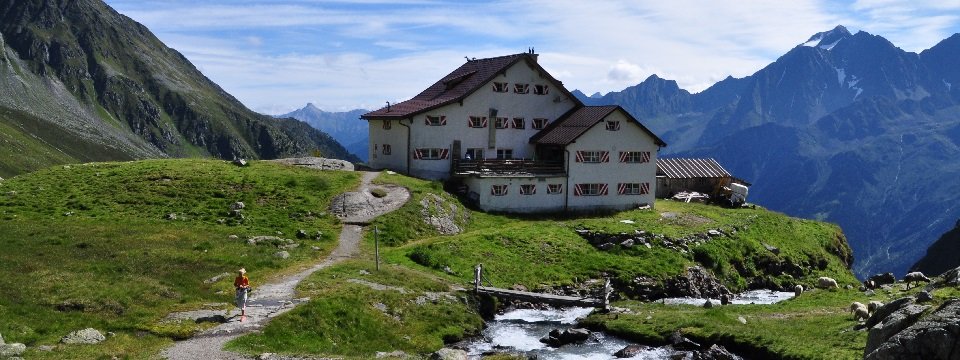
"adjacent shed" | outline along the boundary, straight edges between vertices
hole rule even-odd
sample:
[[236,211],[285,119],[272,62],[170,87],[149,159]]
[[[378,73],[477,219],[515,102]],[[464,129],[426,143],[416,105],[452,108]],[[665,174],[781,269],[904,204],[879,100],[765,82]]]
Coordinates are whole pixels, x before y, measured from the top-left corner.
[[668,198],[681,191],[694,191],[707,194],[716,194],[724,187],[728,187],[733,181],[747,186],[751,184],[734,177],[713,158],[658,158],[657,163],[657,181],[656,194],[657,198]]

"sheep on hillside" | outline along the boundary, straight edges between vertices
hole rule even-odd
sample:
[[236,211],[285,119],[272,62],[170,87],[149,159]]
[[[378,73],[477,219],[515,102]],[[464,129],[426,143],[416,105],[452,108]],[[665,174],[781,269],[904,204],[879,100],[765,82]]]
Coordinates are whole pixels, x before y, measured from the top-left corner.
[[836,280],[833,279],[829,277],[819,277],[818,280],[818,287],[825,289],[830,288],[839,288],[838,284],[837,284]]
[[930,282],[931,280],[921,272],[910,272],[905,275],[904,279],[909,289],[911,286],[911,282],[915,283],[922,281],[926,282]]
[[869,311],[867,306],[859,302],[854,302],[850,305],[849,309],[854,316],[854,320],[866,320],[869,316]]
[[803,293],[804,289],[802,285],[798,284],[794,287],[795,297],[798,297]]

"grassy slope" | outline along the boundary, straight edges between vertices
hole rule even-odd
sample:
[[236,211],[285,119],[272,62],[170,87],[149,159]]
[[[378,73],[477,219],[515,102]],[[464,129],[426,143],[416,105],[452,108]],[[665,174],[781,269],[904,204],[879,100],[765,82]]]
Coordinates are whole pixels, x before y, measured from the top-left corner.
[[[229,344],[228,348],[252,354],[267,352],[301,354],[308,353],[360,359],[373,358],[377,352],[389,352],[400,350],[413,354],[432,352],[442,347],[445,342],[458,341],[466,335],[478,332],[484,323],[477,313],[457,297],[417,302],[417,298],[428,292],[449,292],[447,283],[422,272],[395,265],[386,265],[378,272],[370,259],[351,261],[317,273],[304,281],[298,289],[301,296],[309,296],[314,300],[276,319],[260,333],[245,336]],[[349,282],[352,278],[404,289],[375,290],[365,285]],[[376,308],[385,305],[386,311]]]
[[[454,271],[458,282],[471,283],[473,266],[483,263],[488,278],[497,286],[517,284],[533,287],[543,284],[568,284],[577,280],[599,277],[603,274],[626,281],[641,276],[665,279],[679,274],[688,266],[701,265],[713,270],[729,287],[743,289],[746,285],[744,276],[757,276],[763,271],[755,264],[767,262],[786,262],[811,265],[811,271],[798,280],[783,276],[769,278],[772,282],[786,284],[797,282],[810,285],[820,276],[832,276],[842,283],[857,284],[856,280],[838,257],[829,252],[850,253],[839,228],[830,224],[793,218],[762,209],[725,209],[717,207],[660,200],[654,211],[644,210],[627,211],[608,216],[559,218],[555,217],[521,217],[473,213],[465,233],[453,236],[438,236],[419,221],[420,204],[416,201],[422,194],[437,192],[435,184],[393,175],[381,176],[382,181],[397,183],[413,189],[414,199],[402,209],[376,220],[386,244],[404,244],[384,253],[390,261],[418,267],[423,266],[437,270],[448,267]],[[580,228],[616,233],[642,230],[677,238],[703,233],[711,228],[729,230],[735,227],[742,229],[733,236],[717,238],[683,253],[656,246],[651,249],[640,246],[607,252],[597,251],[573,231]],[[781,254],[774,255],[765,249],[762,243],[778,247]],[[680,214],[672,219],[661,219],[663,211]],[[634,224],[623,224],[620,220],[633,220]]]
[[[434,329],[441,324],[456,324],[471,329],[471,318],[457,317],[441,306],[422,310],[409,301],[425,288],[421,284],[431,277],[467,287],[472,281],[472,266],[483,263],[493,284],[500,286],[519,284],[529,286],[566,284],[605,273],[622,278],[640,275],[662,278],[672,277],[699,260],[710,259],[710,266],[731,286],[743,286],[744,279],[728,264],[736,260],[748,265],[757,259],[814,263],[824,260],[826,266],[797,280],[810,285],[820,275],[830,275],[849,285],[857,282],[838,258],[825,249],[848,251],[837,226],[792,218],[764,210],[734,210],[671,202],[658,202],[656,211],[628,211],[609,216],[557,219],[545,217],[517,217],[470,212],[465,234],[441,237],[421,220],[421,199],[431,193],[454,202],[452,197],[440,191],[440,184],[384,173],[376,181],[403,185],[412,191],[412,200],[399,210],[376,219],[373,225],[379,228],[383,256],[389,264],[382,273],[360,276],[360,269],[369,269],[374,236],[369,230],[365,235],[365,261],[314,274],[299,290],[316,299],[270,324],[261,334],[247,336],[235,342],[232,348],[254,354],[264,352],[304,353],[364,358],[378,351],[401,350],[424,353],[440,348],[445,331],[422,334],[414,341],[395,341],[415,327],[430,324]],[[643,312],[649,307],[662,314],[650,323],[638,315],[591,319],[592,324],[644,341],[661,342],[663,332],[684,328],[695,337],[706,339],[726,339],[737,333],[745,347],[770,347],[775,354],[791,354],[792,349],[812,341],[826,348],[853,339],[836,353],[847,355],[862,350],[863,333],[843,334],[838,341],[822,338],[821,328],[840,329],[854,325],[842,311],[855,292],[825,292],[788,305],[772,307],[726,307],[714,311],[713,319],[700,316],[701,309],[694,307],[669,307],[625,301],[615,304]],[[734,226],[743,228],[736,237],[715,239],[687,254],[661,248],[636,248],[602,252],[592,248],[572,230],[579,227],[611,232],[632,231],[637,228],[674,237]],[[349,278],[360,278],[414,290],[406,296],[367,288],[344,281]],[[751,324],[772,324],[746,332],[731,325],[728,314],[741,311]],[[380,302],[404,314],[400,322],[392,321],[371,305]],[[762,247],[761,242],[781,248],[781,254],[775,257]],[[673,220],[660,220],[660,211],[681,214]],[[457,275],[449,275],[439,270],[448,265]],[[792,333],[780,328],[799,323]],[[812,319],[785,323],[783,318]],[[717,320],[715,326],[707,326],[705,319]],[[635,220],[635,224],[620,223],[622,219]]]
[[[188,160],[156,160],[126,163],[101,163],[56,167],[8,179],[0,184],[0,288],[0,330],[6,340],[31,345],[53,344],[66,333],[90,326],[119,334],[98,347],[63,347],[52,353],[30,353],[31,358],[88,358],[103,354],[138,357],[154,354],[170,340],[163,336],[181,336],[195,328],[166,328],[157,322],[172,310],[197,308],[201,303],[230,302],[231,277],[212,284],[203,284],[203,280],[245,265],[255,284],[305,261],[316,261],[333,248],[340,226],[334,217],[324,214],[332,196],[355,187],[360,177],[354,173],[314,171],[258,161],[243,169],[222,161]],[[281,260],[272,256],[277,249],[270,246],[247,246],[244,241],[250,235],[272,235],[279,231],[290,237],[299,229],[324,232],[322,241],[306,240],[304,246],[289,250],[292,259]],[[220,224],[234,201],[244,201],[246,218],[242,223],[232,220]],[[177,213],[177,220],[165,220],[168,213]],[[240,240],[228,240],[230,234],[240,235]],[[310,250],[317,245],[322,251]]]

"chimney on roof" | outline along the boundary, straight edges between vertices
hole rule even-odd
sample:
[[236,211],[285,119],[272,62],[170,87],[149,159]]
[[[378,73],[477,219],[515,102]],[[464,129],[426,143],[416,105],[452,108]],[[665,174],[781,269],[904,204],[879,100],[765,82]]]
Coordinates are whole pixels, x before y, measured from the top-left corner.
[[527,54],[531,56],[534,61],[536,61],[538,57],[538,54],[535,53],[535,48],[533,47],[528,47],[528,51]]

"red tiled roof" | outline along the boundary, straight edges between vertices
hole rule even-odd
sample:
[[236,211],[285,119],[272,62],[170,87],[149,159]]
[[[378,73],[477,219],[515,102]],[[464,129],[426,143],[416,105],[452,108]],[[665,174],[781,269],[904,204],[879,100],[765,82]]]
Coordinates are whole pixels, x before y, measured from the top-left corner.
[[624,113],[629,120],[633,122],[654,139],[654,141],[658,146],[665,147],[666,143],[648,129],[627,112],[617,105],[608,105],[604,106],[589,106],[577,107],[568,112],[539,132],[530,138],[530,143],[544,144],[567,145],[571,143],[596,124],[600,122],[610,114],[618,109]]
[[[536,54],[523,53],[491,58],[470,60],[411,99],[387,107],[364,114],[360,117],[367,120],[376,119],[391,119],[406,118],[462,99],[469,95],[519,61],[526,60],[536,68],[559,88],[566,92],[561,83],[547,74],[536,62]],[[579,103],[573,95],[568,93],[570,98]]]

